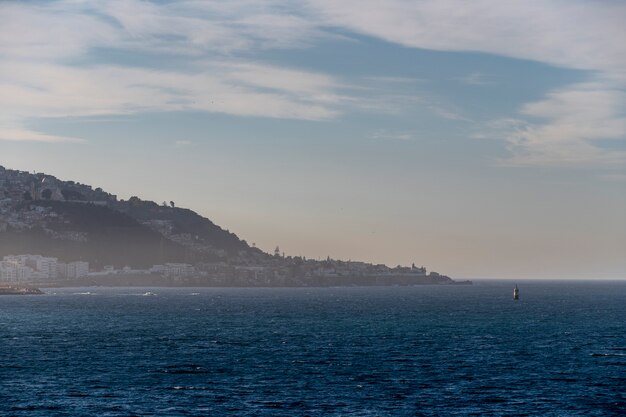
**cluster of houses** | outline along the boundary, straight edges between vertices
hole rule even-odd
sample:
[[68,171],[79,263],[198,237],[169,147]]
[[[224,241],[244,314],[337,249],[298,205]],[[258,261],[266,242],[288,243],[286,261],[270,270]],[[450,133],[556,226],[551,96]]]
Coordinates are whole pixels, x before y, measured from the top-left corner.
[[105,192],[100,188],[93,188],[89,185],[77,183],[73,181],[66,181],[60,180],[53,176],[42,173],[30,173],[26,171],[12,170],[0,166],[0,199],[6,198],[14,200],[45,200],[68,201],[117,201],[117,196]]
[[15,229],[24,229],[44,225],[46,221],[56,216],[52,210],[45,207],[36,207],[31,210],[16,210],[15,207],[24,201],[33,200],[67,201],[97,204],[104,204],[108,201],[117,201],[116,196],[105,192],[99,188],[94,189],[90,186],[70,181],[62,181],[53,176],[47,175],[42,173],[32,174],[25,171],[10,170],[0,166],[0,232],[6,231],[8,227]]
[[81,278],[89,275],[89,263],[82,261],[69,262],[69,263],[60,262],[57,258],[38,255],[24,254],[22,255],[9,255],[4,257],[0,264],[0,283],[9,283],[47,282],[61,280]]
[[95,277],[100,277],[112,275],[150,275],[148,274],[160,275],[168,278],[187,277],[196,275],[198,271],[193,265],[182,263],[164,263],[166,264],[153,265],[152,267],[144,269],[138,269],[128,266],[118,269],[111,265],[104,266],[102,270],[91,272],[88,276]]
[[72,280],[89,277],[93,278],[114,275],[143,275],[152,274],[170,278],[190,277],[198,274],[197,268],[189,264],[179,263],[166,263],[162,265],[155,265],[147,269],[134,269],[128,266],[118,269],[111,265],[105,266],[102,270],[90,272],[89,263],[83,261],[65,262],[59,262],[58,258],[39,255],[24,254],[4,256],[0,264],[0,284],[17,284],[43,282],[51,283],[66,280]]
[[96,271],[90,271],[88,262],[78,261],[63,263],[56,258],[39,255],[6,255],[0,263],[0,284],[53,283],[87,278],[91,281],[105,283],[121,279],[141,281],[154,277],[161,277],[159,282],[173,285],[188,284],[226,286],[230,285],[239,286],[291,286],[357,284],[371,285],[385,283],[409,284],[426,278],[435,279],[444,278],[435,273],[428,275],[423,267],[397,268],[388,268],[383,265],[374,265],[358,262],[348,262],[328,259],[324,261],[305,260],[301,258],[279,258],[280,262],[272,266],[249,266],[230,264],[225,262],[192,264],[180,263],[165,263],[142,269],[137,269],[127,266],[120,268],[110,265]]

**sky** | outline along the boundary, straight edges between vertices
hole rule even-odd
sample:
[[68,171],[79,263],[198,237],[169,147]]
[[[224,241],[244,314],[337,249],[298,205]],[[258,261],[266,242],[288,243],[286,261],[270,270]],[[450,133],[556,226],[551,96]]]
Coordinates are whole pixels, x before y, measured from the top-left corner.
[[151,201],[171,201],[194,210],[269,253],[278,245],[286,254],[403,265],[417,264],[458,278],[626,278],[626,41],[626,3],[618,0],[592,1],[567,0],[531,1],[369,0],[95,1],[2,1],[0,7],[0,165],[13,169],[42,172],[100,187],[124,199],[134,195]]

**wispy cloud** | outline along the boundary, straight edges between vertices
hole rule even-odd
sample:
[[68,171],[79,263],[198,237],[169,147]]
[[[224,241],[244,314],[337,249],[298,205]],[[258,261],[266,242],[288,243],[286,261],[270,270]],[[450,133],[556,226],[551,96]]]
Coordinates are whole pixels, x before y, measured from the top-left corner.
[[34,142],[57,143],[82,143],[86,142],[84,139],[80,138],[52,135],[27,129],[23,128],[0,128],[0,141],[17,141]]
[[331,0],[311,0],[309,4],[319,20],[331,24],[407,46],[434,50],[482,52],[543,62],[562,67],[604,71],[624,75],[626,59],[624,43],[616,40],[626,38],[626,27],[622,24],[626,13],[626,3],[612,1],[591,2],[580,0],[529,1],[525,2],[503,2],[495,0],[479,0],[461,3],[453,0],[427,0],[418,2],[403,0],[390,0],[383,3],[375,0],[347,0],[339,2]]
[[492,85],[497,83],[495,79],[492,75],[485,74],[478,72],[474,72],[461,77],[457,77],[453,79],[467,85],[479,86],[482,85]]
[[[20,135],[18,131],[32,117],[79,117],[129,114],[150,111],[183,111],[190,110],[246,116],[314,120],[325,120],[339,115],[338,105],[342,102],[341,83],[328,75],[275,66],[263,65],[234,57],[232,53],[257,48],[278,48],[302,46],[325,34],[299,16],[275,10],[273,5],[243,1],[230,3],[193,1],[159,4],[133,0],[96,3],[69,1],[46,3],[1,3],[0,10],[6,24],[0,25],[0,104],[5,131],[11,125],[10,135],[4,134],[0,139],[52,141],[54,137],[25,130]],[[73,62],[97,47],[160,54],[165,59],[179,59],[180,69],[161,70],[106,64],[77,65]]]
[[[400,0],[391,0],[383,3],[372,0],[348,0],[339,2],[328,0],[314,0],[309,3],[319,18],[331,24],[410,47],[447,51],[481,52],[541,62],[556,66],[590,71],[593,82],[569,87],[549,94],[542,100],[525,105],[518,114],[510,116],[517,119],[513,125],[504,130],[502,120],[487,126],[480,135],[501,138],[509,143],[513,156],[509,163],[555,164],[604,163],[608,161],[623,161],[623,153],[603,149],[593,142],[598,139],[625,138],[624,127],[626,120],[623,92],[626,87],[626,43],[619,40],[626,39],[626,3],[609,1],[591,2],[576,0],[560,0],[536,2],[504,2],[493,0],[479,0],[460,4],[456,1],[430,0],[416,2]],[[471,73],[457,80],[474,86],[494,81],[483,74]],[[446,112],[438,112],[443,118],[454,114]]]
[[443,107],[439,105],[429,105],[428,107],[436,114],[441,117],[448,120],[459,121],[469,123],[475,123],[471,119],[462,115],[458,112]]
[[520,116],[527,116],[531,120],[518,118],[497,120],[490,123],[486,130],[473,136],[506,140],[513,157],[503,162],[510,165],[545,165],[600,164],[607,166],[620,166],[626,162],[626,152],[602,147],[599,140],[623,140],[626,136],[626,118],[624,112],[626,108],[626,93],[601,82],[578,84],[548,93],[545,99],[524,105],[520,112]]
[[32,116],[43,117],[69,117],[126,114],[149,111],[172,111],[195,110],[239,115],[318,120],[334,117],[337,111],[333,108],[335,84],[330,78],[288,69],[257,65],[253,67],[249,65],[201,63],[184,73],[114,66],[78,67],[68,67],[56,64],[33,64],[13,61],[0,66],[0,106],[5,111],[4,118],[10,117],[14,120],[22,120]]
[[[610,1],[559,0],[536,2],[508,2],[481,0],[461,4],[450,0],[401,1],[349,0],[308,0],[304,5],[283,1],[261,0],[150,2],[135,0],[99,2],[66,0],[50,2],[0,2],[3,23],[0,27],[0,128],[4,129],[0,139],[58,141],[63,139],[21,128],[33,117],[81,117],[130,114],[148,111],[199,111],[263,117],[314,120],[330,120],[349,110],[400,113],[419,100],[428,107],[425,99],[401,94],[395,86],[416,82],[413,78],[384,76],[350,84],[329,74],[255,62],[246,57],[248,52],[282,48],[306,48],[322,40],[340,37],[334,27],[342,33],[356,32],[413,48],[447,51],[479,52],[542,62],[556,66],[590,71],[590,81],[551,92],[543,99],[526,105],[509,118],[518,120],[508,129],[485,126],[482,135],[499,136],[508,143],[513,154],[511,163],[558,164],[622,159],[619,152],[605,150],[596,144],[597,139],[624,138],[624,93],[626,86],[626,43],[619,41],[626,38],[626,3]],[[160,70],[84,60],[90,52],[101,49],[154,54],[177,64],[172,69]],[[495,81],[485,73],[473,72],[456,80],[475,86]],[[469,121],[459,113],[430,102],[430,108],[442,118]],[[369,95],[353,95],[357,88],[373,86],[376,91]]]
[[429,81],[426,79],[409,77],[387,76],[370,76],[365,78],[366,81],[371,81],[380,83],[403,84],[411,84],[424,83]]
[[406,141],[415,139],[415,132],[409,131],[403,131],[384,129],[379,129],[374,131],[370,135],[370,139],[377,140],[381,140]]
[[192,142],[188,140],[176,140],[174,144],[176,148],[180,148],[185,147],[192,145]]

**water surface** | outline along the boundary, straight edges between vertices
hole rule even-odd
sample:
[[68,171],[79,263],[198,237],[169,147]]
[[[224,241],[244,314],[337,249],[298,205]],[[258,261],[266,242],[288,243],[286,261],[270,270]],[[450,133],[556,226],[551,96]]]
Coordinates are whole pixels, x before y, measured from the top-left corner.
[[235,415],[265,416],[296,415],[389,415],[428,416],[459,415],[608,416],[623,415],[626,409],[626,282],[519,282],[521,300],[512,301],[512,282],[483,281],[471,286],[430,286],[375,288],[211,289],[171,289],[101,288],[47,289],[44,296],[0,296],[0,416],[60,416],[93,415],[105,416],[156,415],[168,416]]

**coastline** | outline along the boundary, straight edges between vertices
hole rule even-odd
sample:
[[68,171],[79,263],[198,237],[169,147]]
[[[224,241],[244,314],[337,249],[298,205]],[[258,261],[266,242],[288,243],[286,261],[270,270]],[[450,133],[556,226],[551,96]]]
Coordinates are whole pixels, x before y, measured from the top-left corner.
[[29,287],[23,286],[0,286],[0,295],[40,295],[45,294],[39,288],[33,287],[27,286]]
[[46,282],[37,283],[40,287],[51,288],[76,287],[146,287],[201,288],[314,288],[337,287],[381,287],[434,286],[455,286],[472,285],[473,281],[467,280],[456,281],[446,277],[440,276],[436,278],[430,277],[424,277],[420,279],[401,277],[401,279],[383,279],[356,277],[341,277],[344,279],[322,279],[305,282],[297,280],[282,280],[274,282],[261,280],[209,280],[186,277],[174,279],[157,275],[114,274],[109,276],[87,277],[78,279]]

